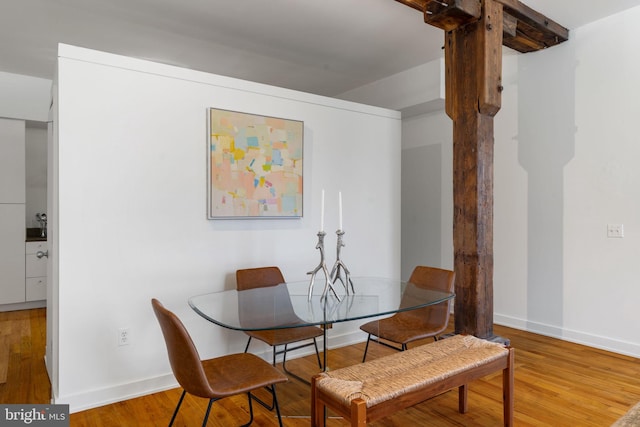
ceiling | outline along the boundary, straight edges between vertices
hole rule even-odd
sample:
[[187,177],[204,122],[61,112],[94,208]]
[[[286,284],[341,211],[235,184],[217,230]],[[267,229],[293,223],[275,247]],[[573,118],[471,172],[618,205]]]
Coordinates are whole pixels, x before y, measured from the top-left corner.
[[[215,73],[323,95],[331,96],[427,62],[442,56],[443,31],[424,24],[420,12],[392,0],[19,0],[3,2],[0,21],[0,71],[53,79],[58,42]],[[640,0],[525,0],[524,3],[571,30],[585,24],[640,4]]]

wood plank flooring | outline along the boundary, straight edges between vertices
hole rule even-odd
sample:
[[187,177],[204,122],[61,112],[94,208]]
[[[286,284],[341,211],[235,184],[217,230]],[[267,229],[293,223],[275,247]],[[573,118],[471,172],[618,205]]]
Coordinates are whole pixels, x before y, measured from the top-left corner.
[[[640,400],[640,359],[620,355],[496,325],[494,333],[510,339],[516,352],[515,389],[515,426],[609,426]],[[6,373],[6,382],[0,385],[0,403],[49,403],[50,387],[44,364],[45,326],[45,309],[15,312],[0,313],[0,374]],[[457,391],[448,392],[415,407],[373,424],[377,426],[502,426],[501,375],[496,374],[470,384],[468,414],[457,413]],[[167,391],[72,414],[70,426],[106,427],[167,425],[180,394],[180,388]],[[309,426],[309,387],[293,379],[277,388],[285,426]],[[248,421],[248,406],[244,396],[215,402],[208,426],[236,426]],[[206,408],[207,400],[187,396],[174,426],[200,425]],[[329,365],[334,369],[361,361],[364,344],[359,344],[329,351]],[[317,369],[314,355],[289,361],[287,367],[295,372],[309,376]],[[277,426],[275,415],[254,403],[255,426]],[[368,358],[372,359],[394,351],[373,343]],[[341,419],[331,418],[327,424],[333,427],[348,425]]]
[[46,315],[45,309],[35,309],[22,311],[0,312],[0,403],[46,403],[50,401],[50,385],[44,362],[46,336]]

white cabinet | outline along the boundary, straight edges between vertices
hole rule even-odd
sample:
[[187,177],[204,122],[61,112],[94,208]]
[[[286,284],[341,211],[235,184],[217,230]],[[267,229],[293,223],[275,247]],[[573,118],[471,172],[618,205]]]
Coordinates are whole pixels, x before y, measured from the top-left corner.
[[42,254],[48,253],[47,245],[47,241],[38,241],[34,242],[26,242],[25,251],[26,276],[25,285],[25,297],[26,301],[34,301],[46,299],[46,278],[47,262],[48,258]]
[[21,120],[0,119],[0,304],[11,304],[25,301],[25,262],[24,253],[25,231],[25,122]]
[[25,238],[25,229],[23,225],[25,216],[25,204],[0,204],[0,304],[9,304],[23,302],[25,301],[25,254],[24,250]]
[[[24,204],[26,200],[26,187],[25,183],[26,171],[26,153],[25,149],[26,133],[25,121],[20,120],[4,119],[0,117],[0,204],[13,204],[15,203]],[[24,217],[20,223],[19,228],[24,229]]]

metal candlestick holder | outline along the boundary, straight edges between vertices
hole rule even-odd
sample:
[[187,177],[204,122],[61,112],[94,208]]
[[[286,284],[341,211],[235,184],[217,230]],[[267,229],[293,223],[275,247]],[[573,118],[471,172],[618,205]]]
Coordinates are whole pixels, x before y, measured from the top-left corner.
[[[350,277],[350,273],[348,269],[340,257],[341,248],[345,246],[343,241],[343,237],[345,233],[343,230],[336,230],[337,238],[337,258],[335,262],[330,275],[333,284],[339,279],[345,289],[347,296],[351,293],[355,294],[353,283]],[[344,271],[344,280],[341,273],[341,272]]]
[[322,294],[321,299],[326,298],[330,289],[339,302],[341,299],[335,290],[330,280],[330,275],[327,268],[325,261],[324,248],[324,236],[327,234],[323,231],[319,231],[317,235],[318,237],[318,242],[315,249],[319,249],[320,253],[320,262],[317,267],[313,270],[307,273],[311,275],[308,293],[308,300],[311,301],[312,294],[315,278],[317,273],[322,270],[324,274],[325,278],[325,285]]

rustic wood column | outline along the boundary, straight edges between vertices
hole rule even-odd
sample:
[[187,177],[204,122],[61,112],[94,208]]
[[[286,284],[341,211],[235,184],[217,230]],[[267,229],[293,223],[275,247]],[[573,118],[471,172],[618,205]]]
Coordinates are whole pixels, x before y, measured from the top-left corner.
[[423,13],[425,22],[445,31],[446,112],[453,121],[454,265],[456,273],[455,332],[470,334],[483,338],[501,339],[493,335],[493,118],[501,107],[501,72],[502,44],[523,53],[541,50],[568,40],[569,34],[567,29],[517,0],[395,0]]
[[471,334],[482,338],[493,338],[493,150],[494,146],[493,117],[499,110],[501,104],[502,36],[503,10],[502,5],[491,0],[483,0],[480,19],[446,32],[445,42],[446,92],[446,111],[453,121],[453,169],[454,225],[453,229],[454,261],[456,274],[455,333]]

